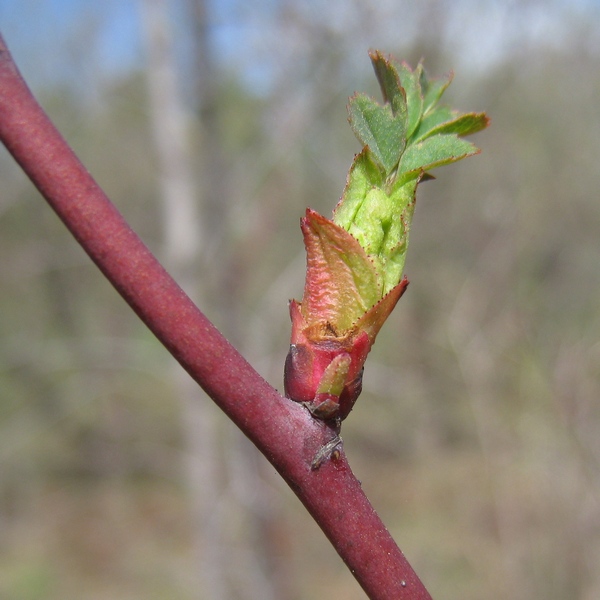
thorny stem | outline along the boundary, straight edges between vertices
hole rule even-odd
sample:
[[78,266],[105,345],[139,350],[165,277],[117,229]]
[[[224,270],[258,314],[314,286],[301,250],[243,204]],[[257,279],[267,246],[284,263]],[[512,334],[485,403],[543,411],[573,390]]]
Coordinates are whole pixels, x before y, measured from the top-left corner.
[[325,460],[319,469],[311,469],[311,462],[319,450],[335,437],[336,432],[312,417],[305,408],[283,397],[263,379],[227,341],[177,285],[135,234],[80,162],[37,103],[20,75],[0,35],[0,139],[34,184],[105,276],[167,349],[215,402],[257,446],[293,490],[322,529],[369,597],[378,600],[427,600],[430,596],[372,507],[347,463],[344,453],[333,448],[331,460]]

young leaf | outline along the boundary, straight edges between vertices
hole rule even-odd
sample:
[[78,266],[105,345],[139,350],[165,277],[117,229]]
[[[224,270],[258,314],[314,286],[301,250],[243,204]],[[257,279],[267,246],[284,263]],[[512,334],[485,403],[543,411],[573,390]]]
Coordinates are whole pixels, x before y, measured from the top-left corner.
[[380,167],[373,162],[371,153],[366,146],[361,153],[356,156],[348,174],[346,185],[341,198],[334,210],[333,221],[345,229],[349,230],[366,198],[368,192],[374,188],[383,188],[385,184],[385,176]]
[[386,58],[380,51],[370,51],[369,55],[382,92],[384,103],[389,103],[395,116],[400,115],[404,116],[407,112],[407,103],[406,90],[402,87],[399,74],[391,58]]
[[[425,123],[426,119],[422,121],[423,128],[423,132],[420,127],[418,134],[414,137],[419,141],[431,136],[439,134],[455,134],[459,136],[464,136],[472,134],[484,129],[489,125],[489,120],[485,113],[471,113],[460,115],[452,110],[454,118],[434,125],[428,130],[424,129],[432,123]],[[438,111],[434,111],[433,115],[437,115]]]
[[406,137],[410,138],[418,126],[422,116],[423,106],[423,98],[420,80],[421,78],[422,67],[420,63],[413,72],[406,63],[399,64],[399,73],[401,82],[406,92],[407,110],[408,114],[407,119],[407,128]]
[[416,187],[419,181],[418,171],[410,180],[405,179],[401,182],[395,182],[390,186],[386,185],[380,170],[371,160],[369,151],[367,147],[354,160],[343,195],[334,212],[333,221],[348,231],[360,244],[372,261],[383,284],[384,295],[399,282],[402,274],[408,238],[408,232],[413,209]]
[[358,319],[382,297],[382,284],[373,264],[357,240],[346,230],[308,208],[301,224],[307,253],[307,270],[304,295],[301,308],[303,316],[308,326],[319,324],[331,328],[332,335],[348,330]]
[[460,138],[454,134],[449,134],[445,135],[437,135],[429,137],[422,141],[411,145],[407,148],[403,155],[398,168],[399,174],[404,175],[421,171],[426,171],[432,168],[455,162],[461,159],[479,152],[479,149],[469,142]]
[[447,75],[445,79],[429,79],[425,71],[422,69],[420,74],[421,82],[421,87],[424,95],[423,108],[423,114],[427,115],[437,103],[440,99],[444,92],[450,84],[453,78],[453,73],[451,72]]
[[383,281],[383,289],[385,294],[392,289],[400,280],[404,272],[404,267],[408,245],[410,228],[414,211],[417,187],[423,175],[419,173],[416,177],[400,185],[395,185],[390,197],[395,209],[394,213],[388,222],[377,257],[383,264],[381,276]]
[[405,291],[409,282],[405,277],[395,286],[374,306],[355,324],[355,331],[364,331],[368,336],[371,345],[375,344],[375,339],[382,326],[391,313],[396,304]]
[[406,145],[406,122],[405,115],[394,115],[390,104],[379,105],[376,101],[364,94],[357,94],[350,99],[349,108],[349,114],[351,126],[359,140],[365,145],[369,147],[375,161],[380,164],[388,174],[395,168]]
[[436,128],[442,124],[455,120],[459,115],[458,111],[451,110],[449,107],[441,106],[432,110],[422,118],[420,123],[411,140],[412,143],[423,139],[429,136]]

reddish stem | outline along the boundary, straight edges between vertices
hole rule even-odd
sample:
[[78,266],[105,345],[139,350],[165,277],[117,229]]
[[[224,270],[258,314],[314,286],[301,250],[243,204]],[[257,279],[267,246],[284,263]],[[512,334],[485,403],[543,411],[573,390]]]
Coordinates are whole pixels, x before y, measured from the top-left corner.
[[217,404],[256,445],[295,492],[329,539],[370,598],[380,600],[388,599],[423,600],[430,596],[391,537],[361,489],[342,452],[339,458],[325,462],[318,470],[311,470],[310,465],[315,454],[334,434],[326,425],[312,418],[307,410],[283,397],[258,375],[191,301],[138,238],[74,154],[37,103],[20,75],[0,35],[0,139],[105,276],[169,351]]

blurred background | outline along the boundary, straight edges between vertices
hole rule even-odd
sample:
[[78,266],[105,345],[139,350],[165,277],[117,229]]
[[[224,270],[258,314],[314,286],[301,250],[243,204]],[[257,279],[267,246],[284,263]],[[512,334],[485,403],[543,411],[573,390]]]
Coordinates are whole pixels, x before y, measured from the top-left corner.
[[[209,316],[267,380],[280,389],[289,336],[288,298],[302,296],[305,257],[298,222],[307,205],[328,216],[339,198],[358,143],[347,125],[345,103],[356,89],[379,95],[366,50],[377,48],[415,64],[421,57],[430,75],[456,74],[444,99],[462,111],[487,111],[492,127],[473,138],[482,154],[435,172],[437,179],[420,186],[406,270],[412,284],[379,337],[366,366],[363,395],[344,425],[345,448],[356,476],[434,598],[592,600],[600,597],[600,177],[597,161],[600,123],[600,4],[595,0],[478,1],[474,0],[264,0],[252,3],[235,0],[1,0],[0,27],[20,69],[51,118],[129,222]],[[109,286],[2,147],[0,165],[0,597],[12,600],[61,599],[293,600],[366,597],[310,517],[270,467],[187,377]]]

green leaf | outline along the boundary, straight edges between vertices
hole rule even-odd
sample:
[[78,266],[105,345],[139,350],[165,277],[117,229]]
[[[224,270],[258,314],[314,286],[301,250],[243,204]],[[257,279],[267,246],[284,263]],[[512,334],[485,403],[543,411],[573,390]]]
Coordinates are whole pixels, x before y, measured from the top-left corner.
[[382,275],[384,294],[398,284],[403,274],[410,228],[415,205],[416,191],[419,179],[417,178],[396,187],[389,197],[389,205],[393,206],[393,211],[380,221],[380,226],[383,233],[376,257],[378,262],[382,265]]
[[489,120],[485,113],[470,113],[457,116],[454,119],[439,123],[417,139],[423,139],[430,136],[440,134],[455,134],[459,136],[464,136],[472,134],[484,129],[489,125]]
[[405,63],[400,63],[376,50],[369,53],[386,104],[382,105],[361,93],[350,99],[349,109],[351,126],[364,147],[352,165],[343,195],[334,212],[333,221],[351,234],[365,251],[383,284],[384,294],[400,282],[404,266],[417,185],[428,176],[429,169],[454,162],[480,151],[472,144],[460,138],[485,128],[489,122],[483,113],[462,114],[447,107],[438,105],[440,98],[452,80],[452,74],[440,79],[429,79],[420,63],[414,70]]
[[385,57],[380,51],[370,51],[369,55],[382,92],[384,102],[391,105],[394,116],[405,116],[407,112],[407,99],[405,90],[402,86],[398,71],[392,60]]
[[406,63],[400,63],[399,68],[400,81],[405,90],[408,115],[407,118],[407,128],[406,137],[410,138],[418,126],[421,119],[423,108],[423,99],[420,81],[422,69],[420,63],[413,72]]
[[444,105],[431,111],[425,116],[422,119],[411,141],[418,141],[430,136],[434,130],[442,124],[455,120],[459,115],[458,111],[454,111]]
[[415,196],[416,189],[419,179],[419,173],[415,173],[411,180],[392,185],[391,193],[386,192],[382,173],[372,161],[367,148],[356,157],[349,174],[347,184],[342,197],[334,212],[333,221],[346,230],[355,238],[371,260],[382,282],[384,294],[397,285],[402,275]]
[[368,255],[380,255],[386,234],[392,226],[391,224],[397,209],[393,204],[392,199],[382,189],[374,187],[367,192],[365,198],[348,230],[359,242]]
[[385,169],[386,173],[390,173],[395,168],[406,145],[406,122],[405,115],[394,116],[390,104],[381,106],[376,101],[364,94],[357,94],[350,99],[349,107],[350,121],[353,130],[360,141],[369,148],[373,155],[374,160]]
[[426,115],[431,111],[438,102],[446,89],[450,84],[453,78],[453,73],[451,72],[447,75],[445,79],[429,79],[424,69],[421,72],[421,86],[424,97],[423,104],[423,114]]
[[385,180],[385,175],[377,165],[373,161],[367,147],[361,153],[356,156],[349,172],[346,185],[341,198],[334,210],[333,217],[334,222],[345,229],[349,230],[364,202],[369,191],[375,187],[384,188]]
[[408,237],[414,206],[415,194],[418,181],[416,178],[398,187],[389,195],[379,188],[372,188],[367,194],[348,230],[351,235],[356,238],[374,264],[376,270],[383,283],[383,294],[385,294],[398,284],[403,273],[404,264],[408,245]]
[[403,175],[428,170],[432,168],[452,163],[468,156],[478,153],[480,151],[473,144],[460,138],[454,134],[446,134],[429,137],[422,141],[411,145],[407,148],[401,159],[398,170],[399,174]]

